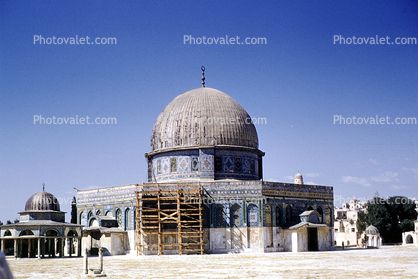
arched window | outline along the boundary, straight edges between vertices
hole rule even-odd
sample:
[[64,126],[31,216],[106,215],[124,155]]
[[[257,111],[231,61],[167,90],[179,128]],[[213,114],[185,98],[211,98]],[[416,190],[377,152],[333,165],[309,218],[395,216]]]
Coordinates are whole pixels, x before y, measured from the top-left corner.
[[56,230],[52,229],[49,229],[43,233],[45,234],[43,235],[48,236],[59,236],[59,234]]
[[256,205],[252,204],[248,206],[247,211],[247,226],[250,227],[257,227],[258,225],[258,214],[259,216],[258,208]]
[[331,208],[330,207],[326,207],[325,212],[325,220],[326,218],[325,223],[330,227],[334,226],[333,225],[333,213]]
[[34,234],[31,230],[27,229],[24,230],[20,232],[19,236],[34,235]]
[[102,210],[97,210],[96,212],[96,216],[100,216],[102,214],[101,211]]
[[80,211],[79,216],[79,224],[82,224],[82,220],[84,215],[84,212],[82,211]]
[[217,205],[215,211],[215,227],[226,227],[225,213],[224,208],[222,205]]
[[276,226],[281,226],[282,224],[282,211],[280,206],[278,206],[280,205],[276,206]]
[[132,226],[132,221],[131,212],[129,208],[128,207],[125,211],[125,230],[126,230]]
[[76,231],[72,229],[73,230],[69,230],[69,233],[68,231],[67,236],[78,236],[77,232]]
[[118,226],[121,227],[122,227],[122,213],[120,209],[117,209],[115,213],[116,219],[118,223]]
[[234,204],[231,208],[230,213],[231,211],[230,216],[231,216],[230,219],[231,227],[237,227],[241,226],[242,212],[241,208],[238,204]]
[[4,236],[12,236],[12,234],[10,230],[6,230],[4,234]]
[[308,211],[313,210],[313,207],[311,206],[310,205],[307,209]]
[[317,210],[317,211],[319,215],[319,222],[322,223],[323,223],[323,212],[322,207],[318,207]]
[[408,234],[405,240],[406,244],[410,244],[413,243],[413,239],[412,235]]
[[210,227],[211,220],[210,217],[210,211],[208,207],[209,206],[203,205],[203,217],[202,215],[203,221],[202,219],[203,223],[203,227],[207,228]]
[[111,217],[112,216],[112,212],[110,211],[106,211],[105,216],[110,216]]
[[99,227],[99,222],[95,217],[91,219],[89,225],[89,227]]
[[88,219],[90,219],[93,215],[92,211],[89,211],[88,215]]
[[265,208],[265,217],[266,221],[265,219],[266,224],[264,224],[268,227],[271,227],[272,225],[272,221],[271,216],[272,214],[271,207],[270,205],[266,205]]
[[292,221],[292,207],[289,205],[287,205],[286,208],[286,224],[290,224]]

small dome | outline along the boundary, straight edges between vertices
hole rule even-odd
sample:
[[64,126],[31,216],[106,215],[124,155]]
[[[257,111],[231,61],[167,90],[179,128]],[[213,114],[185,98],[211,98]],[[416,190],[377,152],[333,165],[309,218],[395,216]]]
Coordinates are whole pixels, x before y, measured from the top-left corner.
[[303,183],[303,179],[302,175],[298,172],[295,176],[294,181],[295,185],[296,184],[302,185]]
[[258,137],[255,127],[246,111],[232,98],[226,94],[216,89],[202,87],[184,93],[178,96],[170,103],[166,107],[161,113],[156,121],[152,132],[151,143],[151,152],[156,153],[170,149],[178,149],[193,148],[205,146],[232,146],[243,147],[258,150]]
[[25,211],[60,211],[60,205],[56,197],[50,193],[49,193],[45,191],[41,191],[31,196],[27,201],[25,207]]
[[371,225],[367,227],[365,231],[366,234],[379,234],[379,232],[377,228],[375,226]]

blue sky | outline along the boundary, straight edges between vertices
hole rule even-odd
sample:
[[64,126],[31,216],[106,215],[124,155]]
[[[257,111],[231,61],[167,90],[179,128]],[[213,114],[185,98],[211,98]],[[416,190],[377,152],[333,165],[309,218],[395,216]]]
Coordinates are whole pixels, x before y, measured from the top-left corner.
[[[0,1],[0,118],[0,221],[15,220],[31,195],[42,190],[42,184],[61,201],[61,209],[69,212],[71,197],[77,194],[73,188],[84,189],[140,183],[147,180],[145,153],[149,152],[152,127],[159,114],[170,101],[183,92],[200,87],[201,65],[206,66],[206,86],[223,91],[239,102],[252,117],[266,117],[267,125],[256,125],[261,150],[267,153],[264,159],[264,180],[292,182],[295,174],[300,170],[306,183],[334,186],[335,205],[354,197],[364,199],[373,197],[376,191],[382,196],[402,195],[418,199],[418,125],[334,124],[334,115],[345,117],[390,117],[390,123],[397,117],[418,117],[418,44],[334,44],[334,34],[346,38],[390,37],[390,43],[397,38],[418,37],[418,2],[414,0],[386,1],[258,1],[102,1]],[[34,124],[34,115],[45,117],[116,117],[117,125],[58,125]],[[267,45],[202,45],[183,43],[184,35],[214,37],[267,38]],[[45,37],[110,37],[118,39],[116,45],[96,45],[34,44],[34,35]]]

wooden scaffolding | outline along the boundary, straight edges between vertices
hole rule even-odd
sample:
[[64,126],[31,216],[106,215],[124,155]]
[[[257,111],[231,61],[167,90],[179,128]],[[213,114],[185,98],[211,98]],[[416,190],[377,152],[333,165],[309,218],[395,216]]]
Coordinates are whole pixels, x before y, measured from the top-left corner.
[[190,254],[197,253],[203,254],[202,204],[202,196],[200,183],[198,187],[181,183],[167,184],[161,185],[157,184],[137,185],[136,198],[136,246],[138,255],[151,254],[156,250],[158,255],[162,255],[164,250],[170,249],[172,253],[177,251],[181,255],[184,253]]

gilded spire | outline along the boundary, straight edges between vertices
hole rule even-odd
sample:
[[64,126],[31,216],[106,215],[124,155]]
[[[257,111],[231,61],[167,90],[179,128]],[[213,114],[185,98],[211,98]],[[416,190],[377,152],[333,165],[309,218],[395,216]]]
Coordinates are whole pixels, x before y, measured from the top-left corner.
[[205,87],[205,78],[204,74],[205,68],[204,66],[201,67],[202,73],[202,87]]

